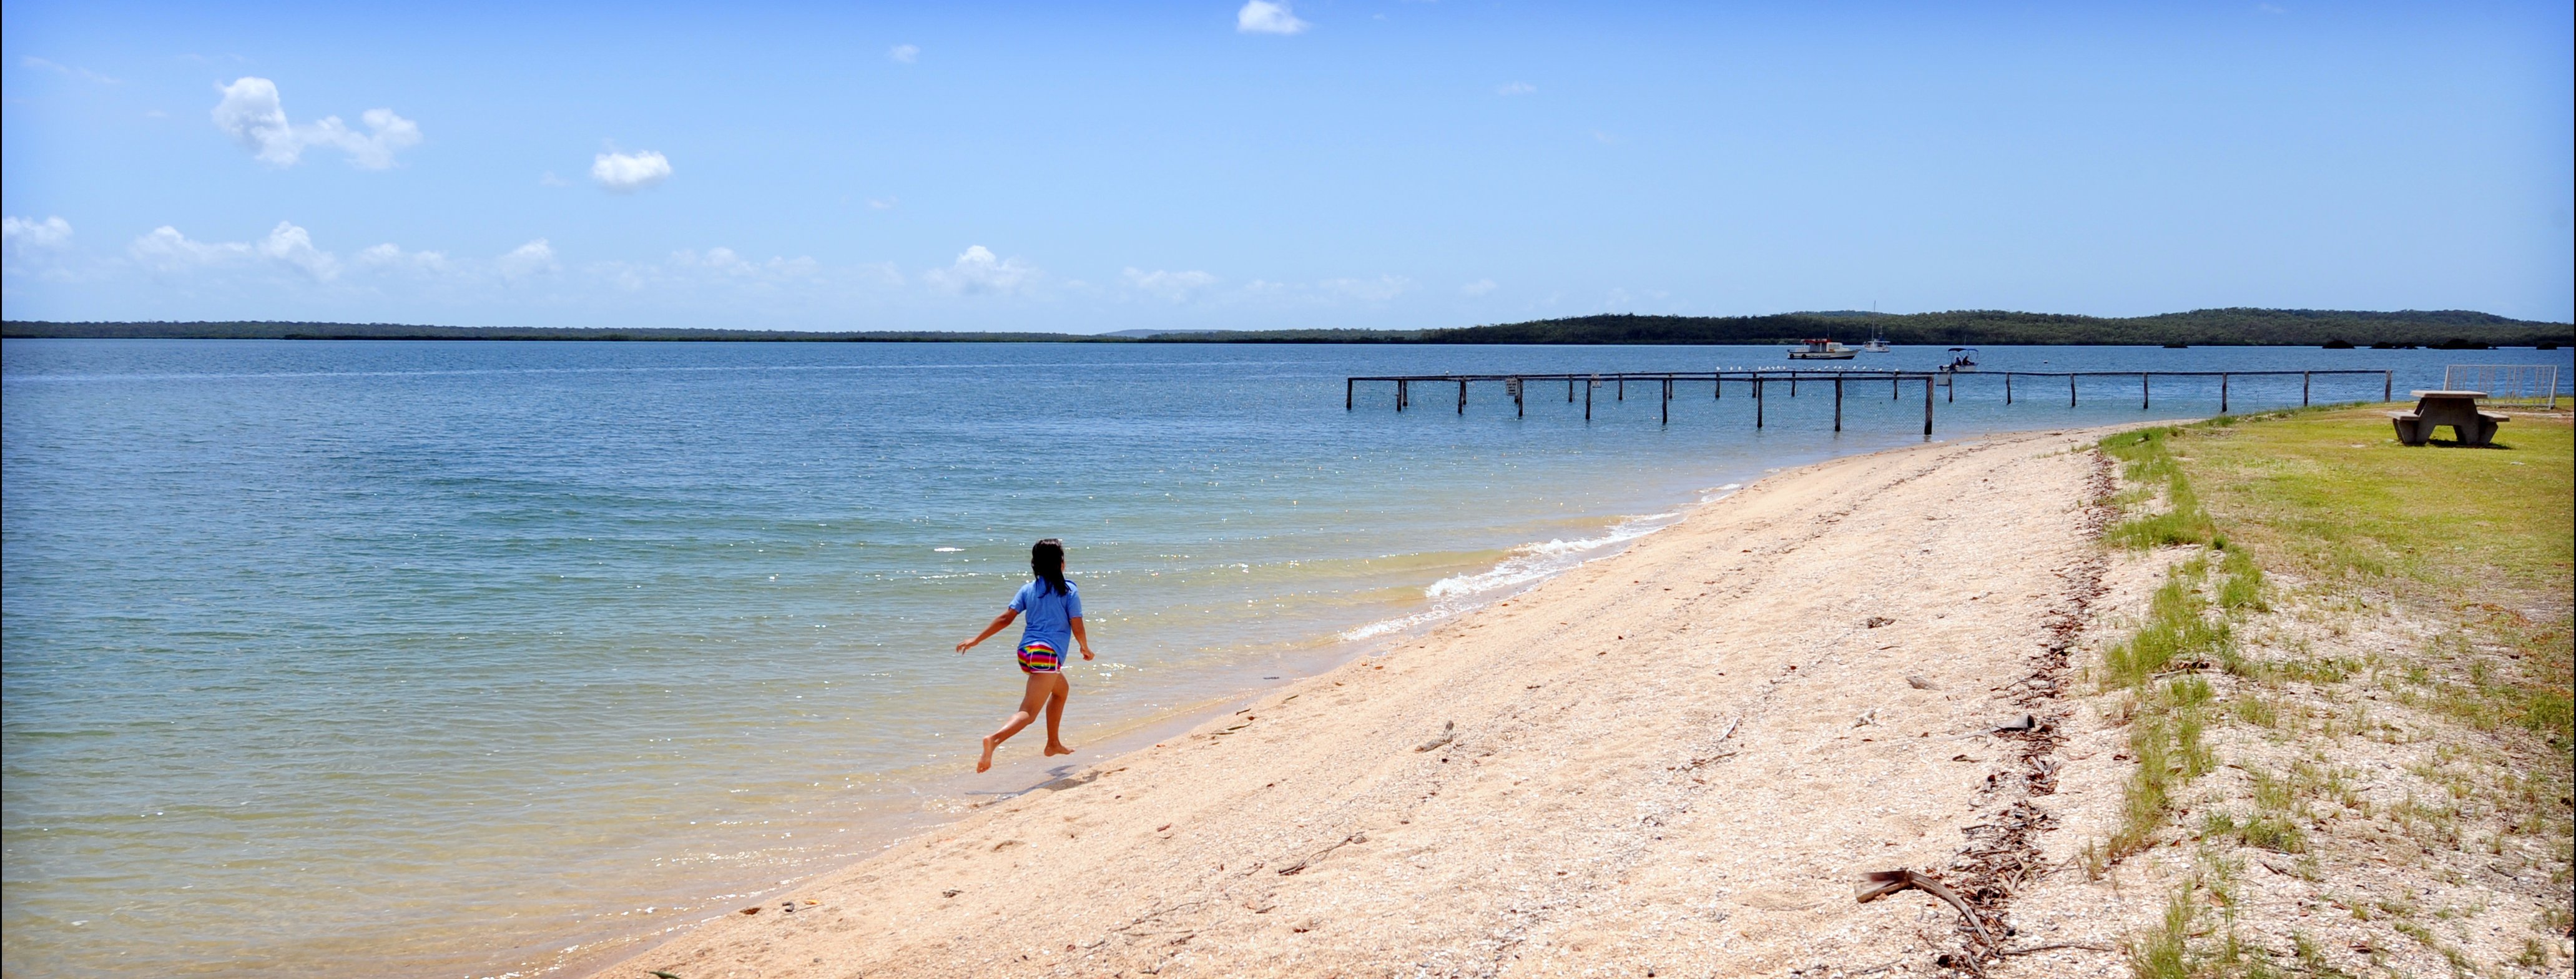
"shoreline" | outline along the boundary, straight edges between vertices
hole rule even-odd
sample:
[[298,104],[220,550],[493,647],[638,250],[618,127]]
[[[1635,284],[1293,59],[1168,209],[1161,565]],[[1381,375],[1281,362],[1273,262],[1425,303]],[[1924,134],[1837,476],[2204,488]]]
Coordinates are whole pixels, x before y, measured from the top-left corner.
[[[1038,792],[1098,762],[1107,764],[1167,739],[1181,738],[1197,727],[1359,661],[1378,656],[1443,625],[1513,599],[1584,566],[1615,557],[1642,540],[1686,522],[1693,512],[1731,497],[1751,482],[1733,482],[1693,490],[1690,497],[1661,512],[1610,517],[1591,536],[1530,542],[1507,549],[1494,565],[1470,574],[1444,577],[1425,587],[1428,594],[1453,581],[1501,576],[1505,585],[1469,589],[1475,601],[1462,607],[1442,609],[1435,593],[1424,610],[1320,632],[1315,645],[1273,657],[1295,663],[1278,678],[1264,678],[1145,717],[1112,719],[1079,746],[1075,758],[1000,758],[993,773],[935,775],[911,785],[916,794],[959,799],[989,797],[963,806],[925,806],[907,811],[876,811],[860,817],[854,827],[869,853],[820,861],[817,867],[767,884],[746,884],[731,893],[707,898],[707,908],[725,904],[727,909],[645,931],[595,935],[581,939],[550,957],[491,974],[489,979],[549,974],[597,975],[734,912],[727,903],[761,899],[841,872],[995,805]],[[1566,565],[1532,571],[1515,571],[1513,563],[1560,547],[1590,554]],[[1824,460],[1773,467],[1738,478],[1755,482],[1775,474],[1854,456],[1830,456]],[[1251,675],[1265,668],[1239,662],[1209,672]],[[1014,779],[1015,788],[977,787],[997,776]]]
[[[1415,699],[1394,691],[1362,698],[1356,702],[1365,705],[1372,699],[1378,709],[1370,712],[1370,720],[1392,721],[1383,715],[1389,707],[1399,714],[1424,714],[1408,727],[1422,727],[1421,731],[1371,731],[1376,737],[1359,736],[1365,745],[1350,744],[1352,731],[1337,738],[1330,736],[1344,725],[1330,719],[1333,715],[1285,716],[1274,723],[1283,732],[1264,738],[1241,738],[1242,733],[1260,730],[1253,727],[1264,717],[1285,710],[1293,715],[1304,708],[1288,708],[1290,702],[1309,697],[1309,703],[1336,695],[1336,689],[1356,684],[1382,685],[1390,672],[1400,675],[1422,672],[1446,672],[1461,669],[1459,665],[1431,661],[1448,659],[1437,654],[1457,651],[1473,632],[1495,626],[1522,641],[1512,647],[1535,650],[1552,641],[1546,634],[1559,628],[1541,625],[1534,630],[1527,620],[1534,614],[1543,617],[1556,614],[1555,609],[1571,610],[1569,603],[1583,604],[1584,598],[1576,594],[1599,586],[1613,576],[1631,573],[1641,583],[1649,573],[1661,579],[1675,579],[1674,571],[1690,574],[1687,567],[1675,569],[1670,552],[1703,544],[1712,533],[1768,530],[1776,537],[1777,528],[1747,528],[1739,526],[1746,511],[1802,506],[1797,490],[1819,490],[1822,501],[1829,502],[1854,495],[1877,496],[1898,488],[1873,486],[1870,481],[1892,465],[1900,467],[1928,458],[1969,457],[1986,458],[1990,465],[1996,449],[2012,446],[2046,444],[2063,448],[2084,448],[2099,432],[2055,432],[1989,436],[1955,442],[1936,442],[1832,459],[1782,469],[1764,475],[1730,495],[1687,505],[1678,520],[1628,541],[1623,551],[1575,566],[1519,592],[1483,606],[1390,638],[1384,655],[1370,657],[1365,650],[1354,650],[1347,658],[1303,679],[1289,680],[1269,689],[1252,691],[1244,708],[1226,714],[1202,715],[1192,711],[1188,717],[1175,717],[1170,724],[1147,725],[1158,732],[1189,732],[1160,734],[1159,743],[1064,767],[1063,774],[978,807],[963,817],[922,828],[910,837],[893,843],[868,858],[806,877],[787,888],[784,902],[774,897],[763,901],[765,913],[716,915],[696,925],[672,929],[667,939],[649,947],[626,950],[631,954],[625,961],[597,969],[593,975],[643,975],[646,968],[682,972],[689,966],[701,966],[697,971],[705,972],[705,963],[699,961],[721,949],[740,948],[741,940],[761,935],[755,942],[763,946],[781,944],[774,928],[789,924],[804,939],[793,944],[801,951],[789,955],[782,949],[775,954],[765,953],[747,958],[731,955],[726,961],[727,967],[756,969],[763,974],[843,973],[865,961],[868,974],[892,974],[956,972],[1003,966],[1003,960],[987,959],[979,966],[962,957],[974,954],[972,946],[943,944],[921,930],[928,920],[906,920],[924,917],[951,921],[961,908],[983,908],[983,902],[971,899],[960,903],[959,896],[973,892],[977,885],[990,885],[995,874],[1008,873],[1015,881],[1031,876],[1020,871],[1031,871],[1039,885],[1038,890],[1052,893],[1060,889],[1054,885],[1060,881],[1101,880],[1103,875],[1095,873],[1057,875],[1067,867],[1057,866],[1059,852],[1078,864],[1092,861],[1080,855],[1086,851],[1078,847],[1060,847],[1039,839],[1033,840],[1032,823],[1041,821],[1038,812],[1059,815],[1063,822],[1078,823],[1088,830],[1096,817],[1104,822],[1097,831],[1106,834],[1101,844],[1104,854],[1119,860],[1137,860],[1154,850],[1170,846],[1180,834],[1172,832],[1175,821],[1187,824],[1187,819],[1167,819],[1204,807],[1210,793],[1232,797],[1246,792],[1256,797],[1279,784],[1275,779],[1264,785],[1228,791],[1192,784],[1211,778],[1224,783],[1244,776],[1232,766],[1227,766],[1224,774],[1235,778],[1224,778],[1185,757],[1205,752],[1232,754],[1238,745],[1253,743],[1301,743],[1319,738],[1338,742],[1331,753],[1346,755],[1356,750],[1359,756],[1345,759],[1365,768],[1423,762],[1436,756],[1440,765],[1454,764],[1449,756],[1461,745],[1482,741],[1472,727],[1441,729],[1428,721],[1429,713],[1446,709],[1435,703],[1396,703]],[[929,869],[953,861],[957,864],[938,875],[955,883],[931,891],[934,896],[903,903],[917,909],[909,913],[885,906],[888,899],[879,888],[869,887],[900,866],[908,877],[917,876],[910,871]],[[1381,835],[1417,835],[1422,831],[1409,829],[1415,821],[1399,819],[1392,825],[1363,827],[1341,834],[1340,840],[1320,839],[1319,851],[1333,854],[1339,862],[1347,862],[1353,848],[1376,849],[1367,845],[1369,838]],[[1275,807],[1311,818],[1322,815],[1314,811],[1319,800],[1306,793],[1269,793],[1269,799],[1231,798],[1219,809],[1235,809],[1248,802],[1258,809]],[[1260,940],[1234,946],[1234,956],[1212,945],[1201,944],[1201,948],[1240,969],[1248,963],[1275,961],[1269,955],[1251,955],[1252,947],[1265,947],[1285,941],[1291,944],[1319,944],[1301,939],[1282,939],[1278,936],[1261,935]],[[1165,889],[1190,883],[1187,874],[1175,880],[1159,873],[1124,880],[1120,874],[1105,875],[1111,889],[1120,891]],[[1095,941],[1090,958],[1077,958],[1060,950],[1049,953],[1064,958],[1048,965],[1080,973],[1100,971],[1106,963],[1098,960],[1099,950],[1108,947],[1109,939],[1099,938],[1096,926],[1090,935]],[[1291,768],[1303,768],[1301,775],[1313,776],[1313,758],[1305,758],[1301,767],[1299,754],[1311,755],[1324,749],[1310,745],[1299,751],[1289,751],[1284,758],[1265,753],[1263,759],[1253,760],[1251,768],[1265,772],[1284,763]],[[2048,511],[2063,500],[2022,495],[1996,502],[2013,506],[2018,511]],[[875,938],[860,937],[857,942],[824,940],[821,936],[874,925],[873,931],[893,923],[899,926]],[[1580,620],[1565,615],[1558,617],[1576,631],[1620,631],[1596,614]],[[1139,800],[1129,801],[1126,792],[1112,790],[1110,800],[1062,801],[1102,794],[1089,790],[1122,781],[1132,782],[1131,791],[1139,790]],[[1911,515],[1918,522],[1942,521],[1945,517],[1919,512],[1921,505],[1911,503],[1879,516],[1882,520]],[[1213,847],[1209,852],[1245,850],[1243,845],[1255,841],[1221,833],[1224,839],[1203,841]],[[1486,744],[1479,756],[1464,758],[1466,769],[1484,768],[1500,748]],[[1684,637],[1671,628],[1656,632],[1633,628],[1644,638],[1670,644]],[[1115,777],[1141,767],[1157,769],[1178,769],[1164,772],[1164,777],[1122,780]],[[1511,670],[1478,673],[1468,665],[1469,676],[1447,677],[1456,680],[1473,680],[1489,686],[1494,678]],[[1346,956],[1325,961],[1308,961],[1308,966],[1315,968],[1350,967],[1361,963]],[[951,845],[966,837],[1003,836],[972,849]],[[1303,876],[1311,884],[1329,875],[1308,873],[1302,863],[1297,870],[1284,874],[1292,881]],[[1944,462],[1915,475],[1936,476],[1957,466]],[[1725,734],[1742,740],[1752,735],[1750,730],[1739,736],[1732,727],[1746,723],[1746,717],[1740,714]],[[1304,936],[1320,929],[1290,927],[1283,932],[1289,936]],[[1270,909],[1251,909],[1247,913],[1263,919],[1253,924],[1267,924]],[[1584,651],[1592,658],[1609,658],[1613,648]],[[1631,643],[1629,636],[1624,631],[1609,640],[1613,646]],[[2029,603],[1994,602],[1989,609],[2018,608]],[[1833,522],[1838,522],[1860,511],[1859,506],[1846,507]],[[1287,863],[1287,858],[1266,860],[1251,856],[1245,851],[1254,864]],[[1236,698],[1220,698],[1215,710],[1222,711],[1225,704],[1244,702]],[[1223,870],[1209,871],[1203,868],[1198,872],[1203,886],[1208,874],[1226,874]],[[1063,831],[1068,838],[1081,838],[1091,834],[1069,829]],[[1085,948],[1082,940],[1048,946],[1051,950],[1068,943],[1080,951]],[[1723,674],[1726,670],[1703,663],[1694,666]],[[1544,826],[1551,833],[1571,830],[1569,826]],[[2066,469],[2071,456],[2060,458],[2055,468]],[[2067,541],[2075,541],[2083,535],[2070,529]],[[1214,865],[1219,866],[1239,862],[1219,858]],[[1353,701],[1347,689],[1338,694],[1345,701]],[[1293,819],[1289,820],[1303,829],[1307,820]],[[1009,856],[1035,865],[1022,867]],[[1853,537],[1851,530],[1841,530],[1839,537]],[[1843,640],[1860,630],[1844,630]],[[1417,804],[1439,795],[1436,789]],[[1084,914],[1076,917],[1086,921],[1097,915]],[[1915,477],[1896,480],[1899,487]],[[1104,750],[1123,739],[1112,738]],[[1544,683],[1527,688],[1534,691],[1548,685]],[[922,909],[915,902],[927,900],[928,906]],[[818,961],[829,965],[829,969],[815,967]],[[903,891],[922,889],[914,886],[902,886]],[[1831,885],[1838,889],[1844,885],[1839,879]],[[1678,632],[1686,632],[1690,625],[1683,623]],[[1515,654],[1499,654],[1508,662]],[[934,965],[932,960],[945,960],[945,965]],[[2077,483],[2090,476],[2079,473]],[[1078,926],[1078,922],[1065,922],[1066,927]],[[1796,542],[1774,541],[1794,547]],[[1268,839],[1279,834],[1257,834]],[[1068,810],[1066,814],[1053,813],[1060,808]],[[1022,853],[998,856],[1019,849]],[[1517,698],[1506,696],[1501,699],[1506,702]],[[929,942],[930,948],[914,947]],[[1417,747],[1426,747],[1421,751],[1408,750]],[[793,905],[795,911],[781,911]],[[1794,672],[1796,664],[1786,664]],[[1274,846],[1253,849],[1278,849]],[[1327,796],[1339,794],[1326,790]],[[817,954],[805,955],[803,949]],[[1158,802],[1154,797],[1167,797]]]

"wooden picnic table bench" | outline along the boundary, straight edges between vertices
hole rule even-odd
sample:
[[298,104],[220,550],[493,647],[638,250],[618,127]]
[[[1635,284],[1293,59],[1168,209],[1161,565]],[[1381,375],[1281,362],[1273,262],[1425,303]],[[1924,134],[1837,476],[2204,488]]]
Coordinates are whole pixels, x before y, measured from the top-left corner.
[[2509,419],[2505,414],[2480,410],[2476,403],[2488,393],[2480,391],[2418,390],[2411,392],[2420,399],[2414,411],[2389,412],[2397,437],[2402,444],[2411,446],[2424,445],[2438,426],[2452,426],[2459,446],[2489,446],[2500,425]]

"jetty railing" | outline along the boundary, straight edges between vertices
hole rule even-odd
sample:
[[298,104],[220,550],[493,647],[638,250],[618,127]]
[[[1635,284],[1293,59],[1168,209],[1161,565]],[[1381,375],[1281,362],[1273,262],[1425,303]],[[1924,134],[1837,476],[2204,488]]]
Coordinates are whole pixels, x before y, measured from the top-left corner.
[[1346,376],[1346,410],[1355,410],[1357,386],[1364,382],[1393,384],[1397,412],[1410,408],[1413,384],[1456,385],[1456,413],[1465,414],[1471,382],[1502,383],[1518,417],[1526,416],[1526,398],[1533,383],[1565,382],[1567,403],[1573,403],[1578,385],[1582,389],[1586,421],[1593,416],[1593,392],[1608,384],[1614,388],[1616,400],[1624,401],[1628,382],[1660,384],[1661,422],[1668,425],[1676,382],[1711,382],[1714,399],[1722,399],[1728,381],[1744,382],[1754,400],[1756,428],[1764,427],[1763,403],[1768,385],[1784,383],[1795,398],[1799,381],[1831,383],[1834,403],[1833,431],[1842,431],[1842,407],[1846,385],[1853,382],[1888,383],[1894,400],[1910,382],[1921,382],[1924,401],[1924,435],[1933,434],[1935,391],[1947,390],[1946,401],[1955,402],[1958,378],[2001,378],[2005,404],[2015,403],[2014,378],[2065,378],[2070,408],[2079,403],[2079,378],[2137,378],[2141,386],[2141,411],[2151,407],[2154,378],[2217,378],[2221,415],[2229,411],[2231,381],[2243,377],[2301,377],[2301,405],[2310,405],[2316,377],[2378,374],[2383,379],[2383,401],[2393,399],[2393,370],[2352,369],[2205,371],[1976,371],[1879,369],[1753,368],[1671,372],[1501,373]]

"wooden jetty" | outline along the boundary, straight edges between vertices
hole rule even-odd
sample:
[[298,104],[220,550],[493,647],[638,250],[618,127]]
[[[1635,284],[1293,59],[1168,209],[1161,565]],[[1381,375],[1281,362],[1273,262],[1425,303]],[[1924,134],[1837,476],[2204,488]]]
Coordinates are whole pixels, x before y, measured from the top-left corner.
[[1961,378],[2000,378],[2005,404],[2015,403],[2014,378],[2065,378],[2070,407],[2077,405],[2080,378],[2137,378],[2141,388],[2141,411],[2151,407],[2154,378],[2216,378],[2219,384],[2220,414],[2228,413],[2231,381],[2240,377],[2301,377],[2301,405],[2311,404],[2314,379],[2321,376],[2381,375],[2384,401],[2393,396],[2393,371],[2358,369],[2213,371],[1912,371],[1893,369],[1758,368],[1691,372],[1499,373],[1362,376],[1346,377],[1346,410],[1355,410],[1357,386],[1363,382],[1393,384],[1397,412],[1411,406],[1411,389],[1414,384],[1456,385],[1456,413],[1464,415],[1471,383],[1499,383],[1513,403],[1516,417],[1526,416],[1526,399],[1533,384],[1563,381],[1569,405],[1581,387],[1586,421],[1592,418],[1594,392],[1607,383],[1621,402],[1629,381],[1659,385],[1662,423],[1669,424],[1676,383],[1711,383],[1714,399],[1722,399],[1728,382],[1743,383],[1753,400],[1756,428],[1763,427],[1766,386],[1785,383],[1792,398],[1800,381],[1830,383],[1833,390],[1833,431],[1842,431],[1842,405],[1848,383],[1889,383],[1892,399],[1901,398],[1904,387],[1916,381],[1923,385],[1923,434],[1933,434],[1935,390],[1947,390],[1947,401],[1955,402],[1957,383]]

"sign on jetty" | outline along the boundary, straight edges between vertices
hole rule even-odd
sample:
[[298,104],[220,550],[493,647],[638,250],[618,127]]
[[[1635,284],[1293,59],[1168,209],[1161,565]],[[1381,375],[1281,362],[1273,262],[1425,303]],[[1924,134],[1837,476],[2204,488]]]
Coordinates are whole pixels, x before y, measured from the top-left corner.
[[1847,384],[1888,382],[1892,399],[1900,398],[1909,382],[1921,382],[1923,395],[1923,433],[1933,434],[1936,390],[1947,391],[1945,400],[1955,402],[1958,379],[1999,378],[2004,404],[2015,403],[2014,378],[2065,378],[2070,408],[2078,403],[2080,378],[2135,378],[2140,382],[2141,410],[2151,407],[2155,378],[2215,378],[2222,415],[2229,410],[2230,385],[2235,377],[2301,377],[2301,405],[2311,404],[2316,377],[2375,374],[2383,380],[2381,401],[2393,397],[2393,371],[2360,369],[2217,371],[1912,371],[1884,369],[1759,369],[1692,372],[1657,372],[1403,375],[1346,377],[1346,410],[1355,410],[1357,385],[1364,382],[1393,384],[1394,408],[1400,412],[1411,406],[1411,390],[1414,384],[1456,385],[1456,413],[1464,415],[1472,383],[1499,383],[1514,405],[1516,418],[1526,416],[1526,398],[1533,384],[1563,381],[1569,405],[1581,388],[1585,420],[1592,419],[1594,391],[1612,385],[1615,399],[1624,402],[1627,383],[1660,384],[1662,423],[1669,424],[1676,383],[1709,382],[1715,399],[1722,399],[1728,382],[1742,382],[1753,400],[1755,427],[1763,427],[1766,386],[1784,384],[1793,398],[1801,381],[1830,384],[1833,392],[1833,431],[1842,431],[1842,405]]

